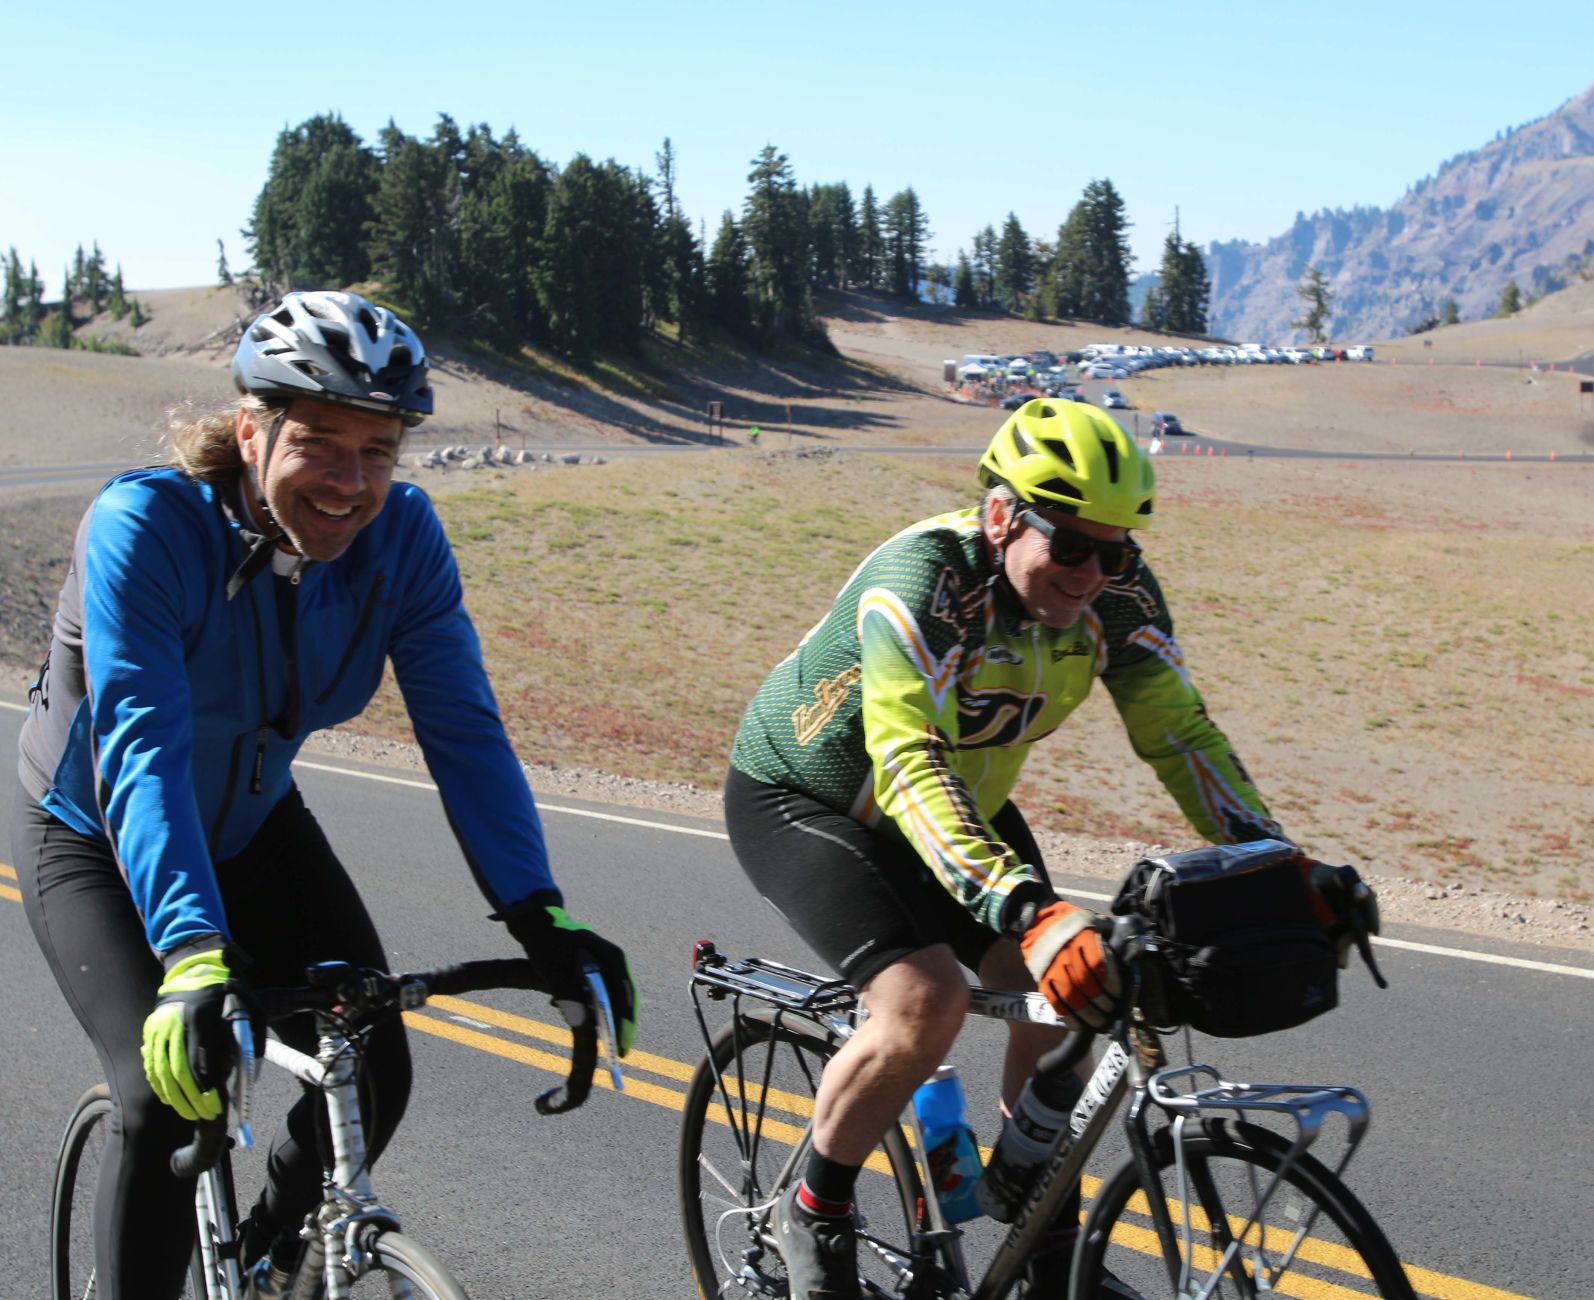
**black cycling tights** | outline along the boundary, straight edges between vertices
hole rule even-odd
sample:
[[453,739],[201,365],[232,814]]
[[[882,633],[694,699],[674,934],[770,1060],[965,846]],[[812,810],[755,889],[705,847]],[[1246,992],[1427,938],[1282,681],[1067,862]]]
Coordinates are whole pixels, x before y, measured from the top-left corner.
[[[144,1076],[140,1051],[143,1022],[153,1008],[163,974],[108,845],[78,833],[19,793],[12,819],[14,860],[29,923],[67,999],[99,1054],[115,1104],[101,1166],[94,1221],[100,1300],[162,1300],[180,1295],[194,1239],[193,1182],[175,1179],[167,1164],[172,1151],[192,1138],[192,1126],[155,1098]],[[216,867],[234,945],[243,955],[234,972],[260,987],[302,984],[306,965],[333,959],[386,969],[381,943],[355,887],[295,788],[276,806],[245,851]],[[320,1197],[319,1098],[306,1095],[292,1108],[275,1136],[268,1159],[268,1186],[252,1214],[250,1243],[259,1254],[277,1230],[295,1226]],[[392,1136],[408,1100],[411,1072],[403,1025],[395,1013],[370,1035],[365,1069],[367,1140],[374,1159]],[[284,1042],[313,1055],[316,1046],[312,1018],[297,1017],[277,1027]]]

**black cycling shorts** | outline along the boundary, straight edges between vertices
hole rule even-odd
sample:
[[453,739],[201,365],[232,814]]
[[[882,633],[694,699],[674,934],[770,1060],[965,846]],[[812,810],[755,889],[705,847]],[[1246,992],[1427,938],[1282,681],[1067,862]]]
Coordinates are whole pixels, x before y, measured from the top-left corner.
[[[997,936],[943,887],[915,849],[890,826],[872,829],[799,792],[756,780],[733,768],[726,779],[724,798],[727,831],[738,861],[757,890],[825,961],[855,988],[862,988],[885,967],[939,942],[949,944],[960,963],[974,971]],[[1019,810],[1009,801],[991,820],[994,829],[1020,859],[1046,874],[1040,851]]]

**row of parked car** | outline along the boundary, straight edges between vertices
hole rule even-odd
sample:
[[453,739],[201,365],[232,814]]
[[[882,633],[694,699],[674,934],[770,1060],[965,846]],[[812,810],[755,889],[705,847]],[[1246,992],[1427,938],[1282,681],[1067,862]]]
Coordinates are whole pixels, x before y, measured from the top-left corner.
[[1067,379],[1076,365],[1080,377],[1105,380],[1120,380],[1144,370],[1169,366],[1278,364],[1310,364],[1333,361],[1373,361],[1374,348],[1363,345],[1340,347],[1331,345],[1274,348],[1258,344],[1201,348],[1119,344],[1092,344],[1080,351],[1058,354],[1039,349],[1023,355],[967,354],[959,364],[947,363],[949,380],[999,387],[1017,382],[1040,387]]

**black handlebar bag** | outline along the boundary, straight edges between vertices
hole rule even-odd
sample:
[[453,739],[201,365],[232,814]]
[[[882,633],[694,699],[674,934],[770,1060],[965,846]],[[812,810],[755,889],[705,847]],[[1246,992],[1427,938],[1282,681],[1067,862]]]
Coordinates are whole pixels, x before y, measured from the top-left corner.
[[1159,1027],[1188,1026],[1215,1037],[1240,1038],[1275,1032],[1301,1024],[1337,1006],[1338,965],[1332,944],[1314,915],[1309,888],[1293,858],[1296,850],[1282,841],[1267,840],[1241,845],[1219,845],[1140,861],[1130,872],[1111,909],[1117,915],[1139,914],[1151,922],[1159,938],[1142,963],[1141,1006],[1149,1021]]

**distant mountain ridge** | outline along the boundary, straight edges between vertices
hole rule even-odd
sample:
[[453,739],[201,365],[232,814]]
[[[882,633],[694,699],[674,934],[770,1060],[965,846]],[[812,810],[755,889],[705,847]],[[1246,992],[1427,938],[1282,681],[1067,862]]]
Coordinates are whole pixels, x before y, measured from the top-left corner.
[[1540,295],[1562,286],[1594,257],[1594,89],[1593,85],[1549,115],[1505,132],[1484,147],[1456,156],[1416,184],[1391,208],[1358,208],[1299,215],[1289,231],[1260,245],[1238,240],[1210,244],[1207,256],[1212,286],[1212,332],[1233,339],[1281,343],[1299,336],[1290,324],[1304,306],[1294,291],[1309,265],[1321,265],[1336,296],[1330,330],[1336,341],[1393,338],[1439,310],[1444,298],[1455,298],[1463,321],[1492,314],[1507,281],[1514,278],[1524,295]]

